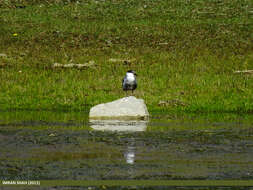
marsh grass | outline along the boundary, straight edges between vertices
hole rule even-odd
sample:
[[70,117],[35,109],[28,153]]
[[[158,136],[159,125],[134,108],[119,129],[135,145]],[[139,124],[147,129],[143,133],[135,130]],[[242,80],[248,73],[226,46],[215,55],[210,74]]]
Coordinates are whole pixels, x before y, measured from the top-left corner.
[[[41,1],[37,0],[29,1],[11,1],[7,0],[0,3],[0,53],[5,53],[6,57],[0,57],[0,110],[16,109],[49,110],[87,110],[93,105],[124,97],[121,87],[121,80],[127,70],[131,68],[138,73],[138,87],[135,93],[136,96],[145,100],[151,112],[162,111],[219,112],[253,112],[253,75],[233,74],[234,70],[253,69],[253,14],[253,3],[249,0],[215,1],[192,1],[180,0],[165,1],[125,0],[113,1]],[[95,66],[81,70],[75,69],[52,69],[52,63],[84,63],[91,60],[95,60]],[[162,107],[158,105],[160,100],[176,100],[185,103],[182,105],[167,105]],[[109,58],[132,59],[136,60],[129,63],[119,62],[110,62]]]

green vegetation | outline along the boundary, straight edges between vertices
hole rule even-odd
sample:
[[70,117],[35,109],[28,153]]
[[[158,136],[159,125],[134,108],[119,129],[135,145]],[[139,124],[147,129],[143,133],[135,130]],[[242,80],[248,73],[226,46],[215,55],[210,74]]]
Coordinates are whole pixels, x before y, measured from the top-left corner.
[[[253,2],[249,0],[107,0],[85,0],[81,1],[69,0],[2,0],[0,4],[0,110],[16,109],[47,110],[86,110],[96,104],[124,97],[121,87],[121,80],[127,70],[131,68],[137,72],[139,85],[136,91],[136,96],[144,99],[151,112],[160,111],[217,112],[253,112],[253,75],[234,74],[235,70],[253,69]],[[54,63],[66,64],[71,63],[82,64],[94,60],[95,65],[81,70],[73,68],[69,69],[51,68]],[[122,61],[110,62],[111,58],[133,61]],[[161,100],[167,103],[158,105]]]

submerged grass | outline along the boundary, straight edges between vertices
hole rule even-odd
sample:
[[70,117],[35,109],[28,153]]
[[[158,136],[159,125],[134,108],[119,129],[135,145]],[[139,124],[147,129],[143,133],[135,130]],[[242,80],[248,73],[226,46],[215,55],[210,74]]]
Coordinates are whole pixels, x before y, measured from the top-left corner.
[[[96,104],[113,100],[124,96],[121,87],[121,80],[127,70],[132,69],[138,73],[138,86],[135,96],[144,99],[150,112],[165,111],[212,112],[253,112],[253,75],[233,74],[235,70],[253,69],[253,2],[248,0],[214,1],[163,0],[153,1],[140,0],[76,1],[56,1],[52,0],[44,1],[37,0],[29,1],[24,0],[14,1],[0,1],[0,110],[14,109],[51,110],[86,110]],[[57,69],[51,67],[55,63],[67,64],[72,63],[82,64],[94,60],[95,65],[82,70],[76,69]],[[133,61],[121,61],[111,62],[110,58]]]

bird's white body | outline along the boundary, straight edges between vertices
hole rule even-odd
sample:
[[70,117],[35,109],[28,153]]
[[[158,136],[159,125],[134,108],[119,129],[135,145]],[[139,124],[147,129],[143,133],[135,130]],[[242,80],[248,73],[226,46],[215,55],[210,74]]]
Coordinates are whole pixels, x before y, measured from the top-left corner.
[[132,73],[128,73],[127,71],[126,75],[126,79],[128,83],[132,83],[136,80],[134,74]]

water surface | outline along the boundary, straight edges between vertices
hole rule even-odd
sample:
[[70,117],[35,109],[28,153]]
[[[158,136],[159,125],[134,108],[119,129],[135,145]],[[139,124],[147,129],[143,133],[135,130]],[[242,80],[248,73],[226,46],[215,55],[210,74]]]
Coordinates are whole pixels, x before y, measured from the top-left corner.
[[7,180],[24,180],[71,179],[75,180],[108,179],[253,179],[253,115],[219,114],[204,114],[200,115],[192,114],[179,115],[163,114],[153,114],[148,122],[141,122],[133,121],[127,122],[115,121],[99,122],[89,121],[87,112],[27,112],[0,112],[0,179]]

